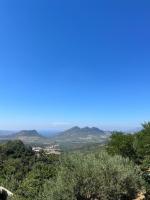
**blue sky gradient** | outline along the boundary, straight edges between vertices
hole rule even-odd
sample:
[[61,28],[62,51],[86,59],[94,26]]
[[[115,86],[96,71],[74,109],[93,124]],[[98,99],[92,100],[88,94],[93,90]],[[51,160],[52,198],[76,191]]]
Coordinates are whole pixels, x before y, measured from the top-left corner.
[[150,120],[150,14],[150,1],[123,1],[75,0],[77,1],[63,0],[52,1],[46,0],[42,1],[36,0],[2,0],[0,3],[0,129],[23,129],[27,128],[44,129],[53,128],[57,129],[66,128],[76,125],[85,126],[85,125],[102,127],[108,129],[138,127],[142,122]]

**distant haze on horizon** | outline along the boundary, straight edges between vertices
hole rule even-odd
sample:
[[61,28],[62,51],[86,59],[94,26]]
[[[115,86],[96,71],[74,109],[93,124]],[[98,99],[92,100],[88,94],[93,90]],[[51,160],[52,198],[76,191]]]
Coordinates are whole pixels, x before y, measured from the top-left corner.
[[0,67],[0,129],[11,130],[33,129],[42,130],[52,129],[57,130],[67,129],[77,125],[81,127],[88,126],[93,126],[109,130],[126,130],[140,127],[141,124],[150,120],[150,39],[150,2],[146,1],[142,2],[138,1],[89,1],[81,0],[71,1],[67,0],[49,1],[33,1],[7,0],[0,2]]
[[7,125],[7,129],[5,128],[1,128],[0,126],[0,131],[10,131],[15,132],[23,130],[36,130],[42,133],[55,133],[70,129],[71,128],[77,126],[81,128],[88,127],[93,128],[91,127],[95,127],[105,131],[128,131],[133,132],[141,129],[141,124],[140,124],[136,126],[130,125],[131,126],[127,125],[118,126],[112,125],[101,125],[83,124],[71,124],[67,123],[69,124],[63,124],[55,126],[40,127],[38,125],[33,127],[34,126],[24,126],[16,127],[15,129],[8,126]]

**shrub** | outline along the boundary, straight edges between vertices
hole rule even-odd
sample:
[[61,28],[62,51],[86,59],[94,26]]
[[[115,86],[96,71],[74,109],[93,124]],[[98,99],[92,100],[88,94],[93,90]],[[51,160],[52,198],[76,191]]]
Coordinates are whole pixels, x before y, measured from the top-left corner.
[[125,134],[121,132],[114,132],[111,136],[106,149],[107,149],[107,152],[111,155],[121,155],[121,156],[126,158],[127,157],[134,161],[136,161],[138,156],[137,157],[137,153],[136,150],[134,146],[134,142],[135,138],[134,135],[129,134]]
[[58,173],[56,180],[50,181],[45,184],[43,195],[40,199],[51,200],[90,200],[94,199],[101,200],[114,200],[130,199],[134,198],[137,192],[142,189],[143,182],[140,177],[140,170],[136,167],[134,165],[129,159],[123,158],[120,156],[113,156],[115,157],[110,156],[105,152],[101,152],[96,154],[87,154],[89,155],[77,154],[70,155],[62,161],[62,165]]

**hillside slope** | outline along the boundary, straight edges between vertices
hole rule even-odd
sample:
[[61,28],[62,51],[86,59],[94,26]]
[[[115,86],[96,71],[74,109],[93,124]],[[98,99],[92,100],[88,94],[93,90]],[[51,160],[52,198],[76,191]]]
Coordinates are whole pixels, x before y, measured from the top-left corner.
[[76,126],[72,128],[58,134],[51,139],[55,140],[57,142],[64,142],[81,143],[89,143],[93,142],[100,143],[104,142],[109,136],[110,134],[110,132],[106,132],[95,127],[90,128],[88,127],[81,128]]
[[50,139],[47,138],[41,135],[35,130],[22,130],[22,131],[15,133],[11,135],[8,135],[4,137],[0,137],[0,140],[20,140],[25,143],[28,144],[40,144],[44,145],[49,144],[51,143]]

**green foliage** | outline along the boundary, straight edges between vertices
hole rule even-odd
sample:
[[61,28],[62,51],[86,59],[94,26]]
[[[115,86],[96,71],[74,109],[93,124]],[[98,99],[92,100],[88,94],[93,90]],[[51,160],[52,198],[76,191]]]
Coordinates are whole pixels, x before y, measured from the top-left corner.
[[8,141],[6,144],[2,145],[1,144],[0,151],[0,157],[3,159],[8,159],[10,157],[15,158],[19,158],[25,156],[29,156],[33,155],[33,153],[31,147],[26,147],[23,143],[22,141],[18,140],[14,141]]
[[133,160],[135,160],[137,157],[136,151],[134,145],[134,136],[130,134],[126,134],[128,135],[121,133],[123,132],[115,132],[117,133],[113,133],[108,144],[107,150],[109,154],[113,155],[117,154],[123,156],[123,157],[127,157]]
[[[0,184],[14,193],[13,200],[91,200],[129,200],[133,199],[138,191],[142,191],[144,189],[146,192],[146,198],[150,200],[150,178],[148,170],[150,167],[150,123],[145,123],[142,130],[135,134],[126,134],[119,132],[113,133],[106,147],[97,146],[95,150],[92,145],[85,148],[82,154],[79,150],[78,152],[69,154],[59,156],[55,155],[47,155],[43,152],[40,152],[39,156],[35,155],[31,148],[26,146],[20,141],[12,141],[0,146]],[[102,149],[106,149],[108,153],[107,153]]]
[[26,199],[31,199],[31,200],[35,198],[38,194],[42,192],[43,186],[43,185],[47,179],[51,179],[52,178],[56,175],[57,169],[55,165],[50,165],[48,164],[44,165],[44,163],[39,163],[35,164],[32,170],[27,176],[22,183],[18,190],[18,195],[22,196]]
[[150,155],[146,155],[148,156],[144,156],[144,159],[142,163],[142,168],[145,169],[150,169]]
[[143,130],[135,134],[124,134],[119,132],[112,134],[112,135],[109,142],[108,143],[107,150],[109,154],[114,155],[116,154],[121,155],[124,157],[127,157],[134,161],[135,163],[140,164],[144,164],[144,166],[147,162],[147,167],[150,166],[149,158],[150,156],[150,122],[143,124]]
[[145,179],[146,183],[146,198],[149,199],[150,199],[150,171],[149,173],[150,167],[150,122],[142,124],[143,128],[143,129],[137,133],[133,135],[128,135],[120,133],[117,133],[113,134],[110,140],[106,149],[110,155],[114,155],[116,154],[121,155],[124,157],[128,157],[132,160],[137,164],[139,165],[143,172],[143,178]]
[[17,200],[30,199],[28,200],[34,199],[38,196],[46,180],[56,175],[57,164],[59,161],[58,156],[54,155],[52,155],[48,156],[43,153],[38,157],[34,154],[31,148],[26,146],[20,141],[11,141],[3,145],[0,146],[0,185],[4,186],[5,187],[11,191],[15,193],[14,199]]
[[136,134],[135,141],[135,146],[138,154],[141,159],[143,160],[148,156],[150,156],[150,122],[143,124],[143,130]]
[[141,171],[136,167],[135,167],[133,163],[127,159],[123,158],[119,156],[115,156],[113,157],[102,151],[102,152],[95,154],[86,154],[88,155],[80,154],[73,154],[68,157],[64,159],[61,167],[58,173],[57,179],[52,181],[52,180],[46,183],[44,188],[43,199],[47,200],[51,199],[56,200],[86,200],[90,199],[107,200],[112,200],[117,199],[115,200],[124,199],[132,199],[137,191],[141,190],[142,186],[142,181],[139,175]]
[[31,169],[35,159],[35,156],[31,149],[32,148],[27,147],[20,141],[9,141],[9,142],[5,144],[0,146],[0,179],[1,185],[6,187],[11,190],[16,190],[20,184],[20,183]]

